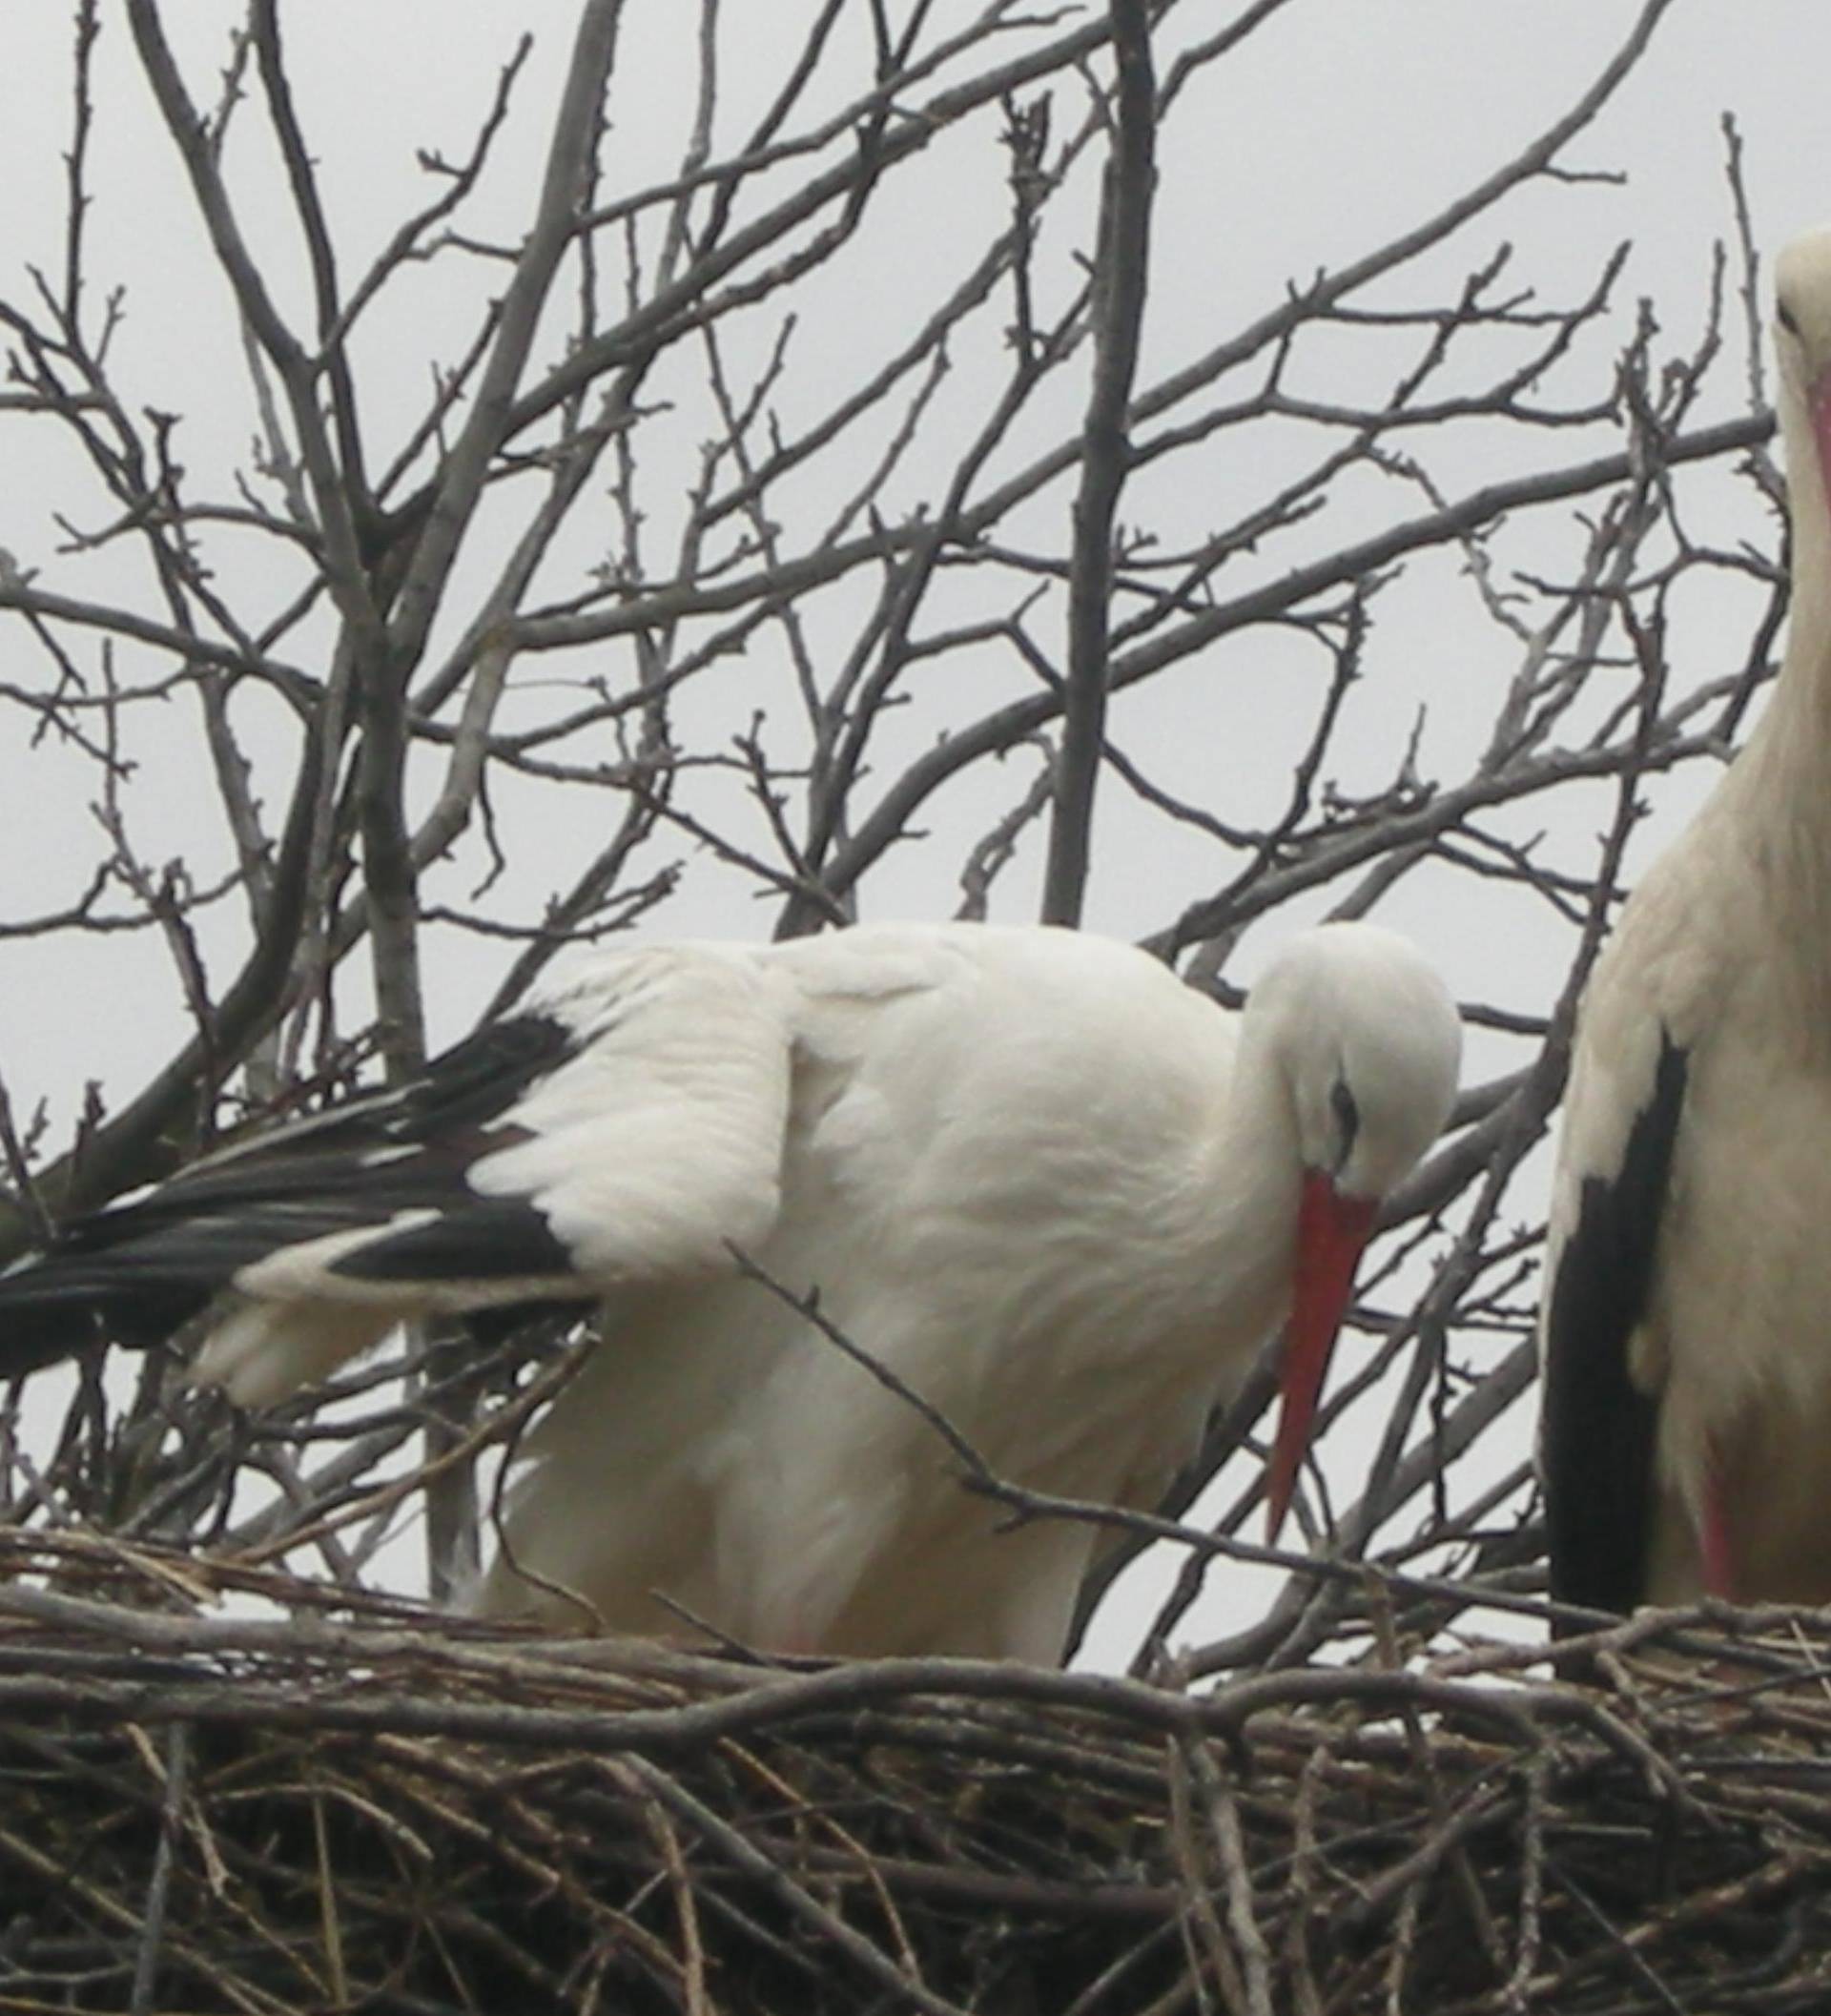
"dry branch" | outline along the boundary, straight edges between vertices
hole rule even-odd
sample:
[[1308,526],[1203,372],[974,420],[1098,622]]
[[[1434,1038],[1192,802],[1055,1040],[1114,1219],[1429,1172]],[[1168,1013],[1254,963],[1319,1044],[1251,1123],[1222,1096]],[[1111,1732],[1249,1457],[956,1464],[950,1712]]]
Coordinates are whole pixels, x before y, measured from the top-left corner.
[[[1492,1642],[1409,1670],[1356,1665],[1235,1682],[1208,1695],[966,1662],[905,1661],[787,1672],[628,1645],[514,1637],[253,1572],[74,1537],[0,1542],[0,1773],[7,1782],[0,1994],[10,2007],[274,2009],[356,2004],[383,2008],[857,2009],[875,1994],[917,2009],[1198,2007],[1231,1985],[1253,2012],[1286,2006],[1286,1955],[1301,1952],[1310,2005],[1344,2012],[1401,2009],[1626,2016],[1680,2006],[1806,2011],[1826,1992],[1821,1927],[1831,1823],[1821,1759],[1831,1734],[1830,1639],[1811,1615],[1652,1615],[1595,1636],[1613,1683],[1599,1692],[1544,1678],[1541,1650]],[[218,1612],[227,1595],[268,1614],[243,1622]]]

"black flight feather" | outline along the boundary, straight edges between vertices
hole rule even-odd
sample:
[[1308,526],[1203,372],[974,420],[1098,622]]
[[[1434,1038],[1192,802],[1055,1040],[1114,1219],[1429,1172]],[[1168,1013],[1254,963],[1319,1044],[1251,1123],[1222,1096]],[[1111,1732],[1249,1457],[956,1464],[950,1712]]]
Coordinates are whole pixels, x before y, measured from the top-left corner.
[[1688,1072],[1688,1058],[1664,1029],[1651,1097],[1634,1120],[1618,1171],[1583,1180],[1575,1226],[1563,1247],[1552,1290],[1544,1376],[1542,1456],[1553,1598],[1623,1614],[1644,1598],[1652,1513],[1658,1402],[1633,1382],[1629,1364],[1630,1340],[1647,1311]]
[[374,1241],[339,1270],[377,1280],[546,1278],[568,1271],[568,1257],[538,1208],[522,1199],[481,1197],[466,1184],[466,1171],[481,1158],[527,1136],[504,1117],[533,1083],[577,1052],[577,1034],[550,1015],[530,1014],[486,1026],[441,1055],[414,1079],[220,1150],[137,1199],[73,1221],[41,1252],[0,1277],[0,1376],[13,1376],[52,1361],[102,1333],[134,1345],[156,1341],[204,1310],[238,1270],[285,1247],[338,1232],[386,1226],[404,1212],[435,1214]]

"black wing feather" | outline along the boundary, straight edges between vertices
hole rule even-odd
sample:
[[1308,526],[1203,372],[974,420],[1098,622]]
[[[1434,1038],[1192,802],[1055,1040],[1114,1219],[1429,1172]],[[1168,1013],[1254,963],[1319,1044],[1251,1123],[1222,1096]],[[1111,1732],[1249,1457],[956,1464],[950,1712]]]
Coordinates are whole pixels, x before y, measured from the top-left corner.
[[564,1022],[544,1015],[526,1015],[483,1027],[430,1061],[419,1075],[401,1085],[360,1097],[216,1152],[131,1204],[113,1207],[70,1226],[63,1238],[134,1236],[161,1222],[182,1222],[219,1201],[235,1207],[251,1202],[325,1202],[325,1192],[355,1176],[383,1189],[389,1173],[417,1166],[422,1176],[443,1163],[447,1175],[460,1175],[471,1162],[505,1138],[492,1127],[537,1080],[578,1053],[578,1039]]
[[341,1231],[386,1224],[402,1212],[429,1211],[438,1215],[374,1243],[340,1270],[380,1281],[444,1276],[473,1279],[548,1277],[567,1271],[567,1255],[537,1207],[521,1200],[479,1197],[465,1183],[466,1171],[482,1157],[526,1136],[505,1115],[533,1083],[577,1052],[580,1039],[562,1019],[537,1013],[488,1025],[436,1058],[416,1079],[219,1151],[138,1199],[72,1222],[43,1253],[0,1277],[0,1377],[51,1362],[102,1331],[137,1344],[162,1337],[203,1310],[238,1269],[288,1245]]
[[381,1282],[441,1279],[561,1278],[571,1270],[572,1257],[539,1209],[516,1198],[468,1198],[458,1212],[412,1224],[369,1243],[332,1264],[330,1271],[350,1278]]
[[1631,1379],[1628,1347],[1648,1305],[1689,1066],[1688,1057],[1663,1029],[1652,1095],[1632,1124],[1620,1168],[1613,1177],[1590,1176],[1582,1183],[1576,1224],[1560,1255],[1547,1327],[1542,1453],[1553,1594],[1557,1600],[1622,1613],[1643,1599],[1648,1567],[1658,1402]]

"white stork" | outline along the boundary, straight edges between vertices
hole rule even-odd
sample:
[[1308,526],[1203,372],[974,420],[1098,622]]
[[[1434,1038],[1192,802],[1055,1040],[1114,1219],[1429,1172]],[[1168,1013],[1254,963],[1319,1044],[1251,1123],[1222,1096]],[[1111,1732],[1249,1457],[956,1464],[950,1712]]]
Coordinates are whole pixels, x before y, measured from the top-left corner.
[[1792,576],[1789,637],[1776,689],[1746,747],[1680,839],[1644,875],[1593,975],[1580,1013],[1554,1190],[1542,1332],[1545,1386],[1540,1443],[1555,1596],[1612,1611],[1713,1594],[1740,1600],[1831,1601],[1831,231],[1793,242],[1777,261],[1778,405],[1788,477]]
[[1442,1128],[1455,1092],[1460,1024],[1441,982],[1404,940],[1366,924],[1331,924],[1293,939],[1234,1017],[1131,946],[1054,928],[870,926],[765,948],[682,943],[607,956],[437,1059],[419,1080],[214,1154],[146,1195],[70,1225],[51,1250],[0,1277],[0,1374],[44,1361],[94,1330],[145,1337],[191,1321],[204,1334],[194,1375],[247,1406],[275,1402],[370,1345],[401,1318],[586,1299],[604,1304],[601,1343],[529,1437],[504,1521],[509,1543],[472,1597],[478,1610],[658,1635],[685,1613],[751,1644],[848,1654],[927,1652],[1058,1660],[1095,1530],[1047,1518],[1009,1529],[998,1508],[964,1490],[932,1426],[735,1263],[740,1252],[946,1415],[1002,1476],[1040,1491],[1135,1504],[1153,1502],[1222,1395],[1289,1313],[1285,1413],[1270,1491],[1282,1512],[1374,1209]]

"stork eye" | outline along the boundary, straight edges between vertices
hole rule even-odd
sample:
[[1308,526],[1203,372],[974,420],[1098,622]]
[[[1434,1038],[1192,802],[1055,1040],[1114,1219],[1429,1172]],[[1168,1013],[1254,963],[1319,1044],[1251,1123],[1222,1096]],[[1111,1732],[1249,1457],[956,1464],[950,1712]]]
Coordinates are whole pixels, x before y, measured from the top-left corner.
[[1346,1080],[1338,1077],[1331,1089],[1330,1105],[1341,1132],[1340,1153],[1337,1167],[1345,1165],[1352,1153],[1360,1124],[1360,1119],[1357,1104]]
[[1776,318],[1780,326],[1797,339],[1800,336],[1800,326],[1792,311],[1785,301],[1777,299],[1776,306]]

